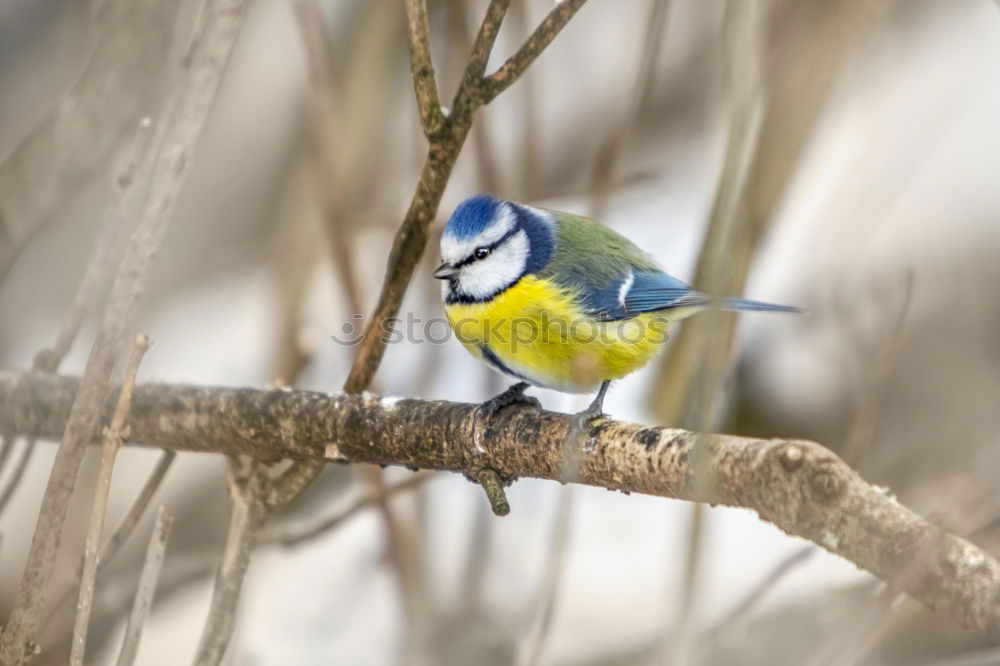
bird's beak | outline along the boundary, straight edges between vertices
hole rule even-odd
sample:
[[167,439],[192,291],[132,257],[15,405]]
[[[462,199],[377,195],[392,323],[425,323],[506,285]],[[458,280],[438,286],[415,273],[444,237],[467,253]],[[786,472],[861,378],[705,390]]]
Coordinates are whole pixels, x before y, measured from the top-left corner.
[[448,263],[444,263],[434,272],[433,277],[440,279],[449,279],[454,277],[460,272],[457,268]]

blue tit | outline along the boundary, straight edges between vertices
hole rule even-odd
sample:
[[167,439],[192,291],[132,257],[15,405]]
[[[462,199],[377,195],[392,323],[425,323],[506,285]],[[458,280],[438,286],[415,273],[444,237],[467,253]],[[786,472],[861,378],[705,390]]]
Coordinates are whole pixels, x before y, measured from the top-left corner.
[[669,324],[708,308],[798,313],[798,308],[698,292],[663,270],[652,257],[623,236],[593,220],[568,213],[540,209],[479,194],[462,202],[449,218],[441,239],[442,264],[433,275],[442,280],[446,315],[458,339],[471,353],[494,369],[519,381],[483,406],[491,413],[512,402],[537,402],[523,394],[530,385],[576,393],[598,391],[593,403],[581,415],[585,421],[600,416],[606,391],[611,381],[626,376],[648,363],[667,341]]

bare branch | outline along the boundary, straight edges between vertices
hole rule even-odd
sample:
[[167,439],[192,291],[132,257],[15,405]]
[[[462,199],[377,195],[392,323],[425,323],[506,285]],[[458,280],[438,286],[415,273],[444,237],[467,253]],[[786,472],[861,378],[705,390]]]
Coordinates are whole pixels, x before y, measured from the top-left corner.
[[652,0],[640,60],[633,86],[625,102],[625,109],[616,126],[605,139],[599,151],[590,176],[590,193],[589,216],[599,220],[604,215],[610,195],[614,188],[618,169],[619,158],[632,135],[655,87],[656,68],[665,39],[667,21],[672,8],[673,0]]
[[174,520],[161,506],[158,512],[154,529],[148,546],[145,561],[140,576],[139,584],[128,620],[124,639],[117,662],[118,666],[130,666],[135,663],[142,632],[151,607],[159,575],[162,568],[166,546]]
[[560,493],[539,592],[538,608],[534,624],[526,635],[526,639],[522,647],[520,663],[526,666],[535,666],[540,663],[551,628],[558,596],[565,569],[565,561],[573,501],[572,488],[562,487]]
[[[34,438],[30,437],[25,442],[20,456],[17,461],[9,478],[7,484],[0,493],[0,515],[1,517],[20,484],[36,448]],[[9,438],[9,446],[12,448],[15,442],[13,438]]]
[[[102,547],[98,559],[98,575],[102,572],[118,553],[137,527],[151,501],[176,457],[176,453],[170,449],[165,449],[153,471],[150,475],[128,512],[112,535]],[[53,612],[49,619],[71,598],[76,587],[80,582],[79,572],[74,580],[66,585],[60,593],[54,596],[56,600],[52,605]]]
[[0,662],[13,666],[25,663],[35,651],[34,637],[46,590],[54,568],[68,505],[86,446],[95,437],[101,403],[107,398],[112,369],[127,335],[147,273],[170,219],[197,141],[206,120],[242,21],[247,0],[207,0],[208,23],[201,41],[194,47],[190,62],[169,92],[147,199],[115,280],[102,325],[92,349],[72,412],[65,424],[65,432],[44,494],[37,524],[10,618],[0,639]]
[[176,457],[176,452],[169,450],[164,450],[162,455],[128,512],[115,531],[102,548],[99,557],[99,568],[105,565],[114,558],[134,531]]
[[55,373],[70,349],[86,316],[100,296],[99,288],[113,267],[117,265],[121,250],[132,228],[135,214],[137,190],[133,185],[147,150],[152,130],[152,120],[145,116],[138,123],[125,163],[115,176],[107,214],[94,245],[83,276],[78,285],[70,311],[66,316],[52,346],[39,352],[33,360],[33,370]]
[[469,95],[477,93],[485,72],[489,57],[492,51],[502,23],[512,0],[491,0],[485,16],[473,44],[471,54],[464,72],[462,81],[456,94],[453,106],[458,109],[464,106]]
[[483,94],[482,104],[487,104],[516,81],[549,44],[587,0],[561,0],[514,55],[509,58],[497,71],[485,78],[482,84]]
[[[331,395],[302,391],[238,389],[153,384],[138,386],[133,396],[130,441],[182,450],[250,455],[262,461],[285,458],[381,464],[470,473],[487,465],[507,479],[526,477],[576,482],[605,488],[751,509],[786,532],[807,539],[852,562],[935,610],[1000,641],[1000,562],[976,546],[945,531],[901,505],[889,492],[866,482],[837,456],[817,443],[800,440],[766,440],[639,425],[603,419],[588,425],[572,479],[564,473],[564,447],[571,420],[569,416],[523,407],[505,409],[486,424],[487,433],[477,442],[474,423],[478,405],[416,400],[383,401],[371,395]],[[80,381],[74,378],[0,372],[0,429],[51,438],[61,434]],[[710,482],[694,477],[703,464],[711,470]],[[107,401],[104,413],[109,414],[114,404]]]
[[712,631],[719,632],[735,623],[745,615],[779,582],[789,573],[809,559],[817,550],[812,545],[805,545],[784,558],[760,580],[726,616],[715,624]]
[[[307,543],[334,530],[351,518],[370,508],[377,506],[381,499],[376,493],[370,492],[354,500],[351,504],[331,515],[303,528],[287,528],[283,530],[271,529],[264,532],[259,539],[259,545],[275,545],[285,547],[293,547]],[[434,477],[429,474],[417,474],[408,479],[387,487],[384,492],[384,497],[388,498],[400,492],[415,489]]]
[[258,534],[268,515],[268,507],[263,498],[266,494],[268,475],[266,465],[243,457],[233,456],[230,461],[229,476],[229,488],[233,505],[224,553],[216,575],[211,604],[194,662],[195,666],[216,666],[221,663],[233,634],[235,622],[235,612],[252,551]]
[[423,129],[429,139],[440,132],[445,119],[441,109],[430,48],[426,0],[406,0],[407,27],[411,72]]
[[89,180],[105,171],[117,151],[128,142],[130,130],[142,115],[150,112],[151,101],[159,99],[163,88],[164,72],[172,42],[172,31],[164,27],[174,25],[180,3],[155,0],[114,0],[102,20],[93,52],[79,77],[57,105],[0,165],[0,283],[21,250]]
[[99,547],[111,485],[113,470],[118,450],[124,437],[126,418],[130,408],[131,399],[139,366],[151,343],[145,335],[139,335],[136,340],[125,374],[124,381],[110,425],[105,429],[102,445],[102,458],[90,516],[84,552],[84,560],[76,615],[72,640],[70,662],[71,666],[83,666],[86,646],[86,639],[99,560]]

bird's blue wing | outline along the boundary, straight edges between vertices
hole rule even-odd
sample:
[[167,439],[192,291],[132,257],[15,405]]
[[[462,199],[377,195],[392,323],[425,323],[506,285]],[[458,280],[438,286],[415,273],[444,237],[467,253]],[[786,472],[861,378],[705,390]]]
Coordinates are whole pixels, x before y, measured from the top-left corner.
[[629,268],[617,279],[609,283],[599,284],[577,282],[582,303],[590,315],[604,321],[628,319],[642,313],[684,307],[706,306],[712,298],[693,290],[682,281],[662,271],[639,270]]

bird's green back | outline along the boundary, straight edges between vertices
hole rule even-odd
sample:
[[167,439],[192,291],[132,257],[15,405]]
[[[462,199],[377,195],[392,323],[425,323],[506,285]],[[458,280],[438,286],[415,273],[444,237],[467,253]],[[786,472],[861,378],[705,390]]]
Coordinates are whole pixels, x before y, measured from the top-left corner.
[[622,235],[594,220],[584,217],[551,210],[555,224],[555,248],[550,262],[539,273],[539,277],[548,278],[561,282],[580,281],[596,286],[620,281],[632,269],[657,271],[659,267],[653,258]]

